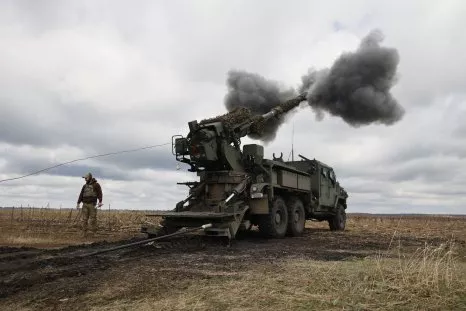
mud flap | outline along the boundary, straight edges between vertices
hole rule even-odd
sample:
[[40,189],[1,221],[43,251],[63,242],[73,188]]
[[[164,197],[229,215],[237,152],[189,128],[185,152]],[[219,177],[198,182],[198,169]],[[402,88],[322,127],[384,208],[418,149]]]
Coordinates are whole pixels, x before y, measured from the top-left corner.
[[249,208],[249,206],[245,206],[242,210],[236,213],[235,214],[234,220],[206,229],[205,232],[206,235],[223,237],[227,237],[229,241],[230,240],[234,239],[238,230],[242,224],[244,216],[246,212]]
[[233,239],[238,231],[238,230],[243,223],[243,219],[245,214],[249,209],[249,206],[245,206],[241,213],[236,215],[235,219],[232,223],[231,221],[229,228],[230,228],[230,233]]

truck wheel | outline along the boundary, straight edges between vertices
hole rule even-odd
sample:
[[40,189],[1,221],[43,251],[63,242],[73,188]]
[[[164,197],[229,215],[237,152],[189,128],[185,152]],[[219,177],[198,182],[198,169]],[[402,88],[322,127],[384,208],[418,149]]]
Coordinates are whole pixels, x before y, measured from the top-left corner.
[[304,230],[305,224],[305,214],[304,207],[302,201],[297,198],[291,198],[288,204],[289,208],[287,234],[291,236],[301,236]]
[[274,238],[282,238],[286,235],[288,220],[288,215],[287,208],[284,201],[280,196],[276,196],[269,211],[269,214],[265,215],[261,215],[259,222],[259,230],[264,236]]
[[344,208],[340,203],[338,206],[336,215],[329,219],[329,224],[330,230],[335,231],[341,231],[345,229],[346,221],[346,213]]

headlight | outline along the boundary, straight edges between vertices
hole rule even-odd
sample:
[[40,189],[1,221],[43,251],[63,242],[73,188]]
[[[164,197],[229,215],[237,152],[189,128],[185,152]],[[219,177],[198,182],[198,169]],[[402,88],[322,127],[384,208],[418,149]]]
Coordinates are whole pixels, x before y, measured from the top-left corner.
[[255,192],[259,189],[255,186],[253,186],[252,189],[253,192]]

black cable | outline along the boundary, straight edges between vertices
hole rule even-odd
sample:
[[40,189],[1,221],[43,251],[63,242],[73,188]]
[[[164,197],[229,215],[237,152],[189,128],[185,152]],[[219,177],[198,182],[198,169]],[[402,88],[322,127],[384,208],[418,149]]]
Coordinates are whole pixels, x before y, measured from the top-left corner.
[[149,146],[144,147],[135,149],[119,151],[110,153],[102,154],[91,156],[85,158],[77,159],[49,167],[29,174],[13,178],[4,179],[0,181],[1,182],[9,181],[19,179],[38,174],[45,171],[61,166],[75,162],[89,159],[94,158],[101,157],[118,154],[132,152],[159,147],[170,144],[170,142],[167,142],[167,143]]

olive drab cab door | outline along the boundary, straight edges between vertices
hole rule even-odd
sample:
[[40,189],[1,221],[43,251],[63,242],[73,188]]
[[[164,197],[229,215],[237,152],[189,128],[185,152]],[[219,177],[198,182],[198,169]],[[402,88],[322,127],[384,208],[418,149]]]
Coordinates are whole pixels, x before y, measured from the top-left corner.
[[333,170],[334,169],[329,169],[328,172],[329,187],[328,189],[329,193],[329,197],[330,201],[329,204],[333,206],[334,206],[335,203],[337,199],[338,189],[337,183],[336,176]]
[[320,171],[320,201],[320,205],[324,205],[326,206],[333,205],[331,201],[330,190],[331,184],[328,176],[329,172],[327,168],[321,166]]

